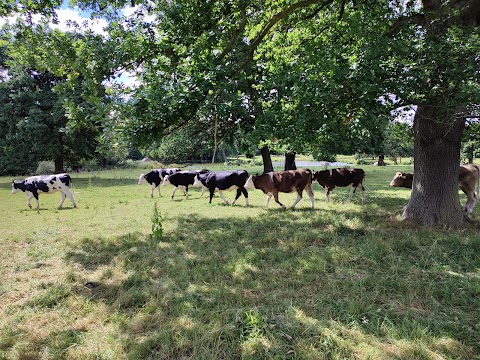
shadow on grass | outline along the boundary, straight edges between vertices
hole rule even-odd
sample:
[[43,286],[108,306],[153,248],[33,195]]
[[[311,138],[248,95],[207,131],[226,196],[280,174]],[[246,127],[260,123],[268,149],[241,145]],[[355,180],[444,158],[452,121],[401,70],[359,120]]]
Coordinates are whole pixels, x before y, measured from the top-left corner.
[[265,357],[288,358],[286,354],[314,358],[329,353],[339,357],[354,357],[366,339],[380,357],[430,358],[432,352],[445,357],[466,358],[479,354],[480,346],[477,341],[479,326],[475,311],[480,306],[478,268],[479,238],[473,233],[408,229],[366,213],[326,211],[284,211],[280,209],[246,219],[226,218],[214,219],[197,216],[176,219],[175,230],[158,239],[145,238],[138,234],[131,234],[115,239],[85,239],[79,248],[71,251],[66,260],[92,270],[104,267],[115,267],[128,277],[98,279],[100,286],[91,290],[78,287],[78,294],[108,305],[111,312],[124,314],[129,320],[122,323],[124,346],[132,358],[165,358],[194,357],[214,358]]

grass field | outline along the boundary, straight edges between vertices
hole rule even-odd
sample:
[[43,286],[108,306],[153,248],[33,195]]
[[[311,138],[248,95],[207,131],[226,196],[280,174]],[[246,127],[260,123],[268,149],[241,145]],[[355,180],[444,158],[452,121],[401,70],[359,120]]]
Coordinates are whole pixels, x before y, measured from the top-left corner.
[[[0,178],[0,358],[15,359],[326,359],[480,359],[480,238],[477,225],[480,219],[480,206],[473,211],[473,226],[457,231],[413,227],[400,221],[398,214],[409,198],[409,189],[388,189],[389,181],[397,170],[412,170],[412,166],[362,167],[366,170],[367,202],[363,207],[358,193],[350,203],[346,201],[349,189],[336,188],[328,205],[323,190],[315,184],[316,210],[310,210],[307,195],[298,205],[296,211],[282,209],[271,200],[269,210],[264,210],[265,196],[258,190],[249,191],[251,207],[245,209],[243,196],[234,207],[224,206],[217,195],[209,205],[207,194],[201,199],[199,189],[193,189],[187,201],[178,190],[174,200],[170,200],[171,186],[162,188],[162,197],[149,198],[150,186],[137,184],[140,171],[130,170],[72,174],[74,195],[78,208],[72,209],[68,198],[62,210],[57,209],[61,194],[40,195],[41,214],[27,208],[25,194],[10,194],[12,178]],[[163,229],[163,235],[152,236],[152,216],[156,205],[161,219],[153,221]],[[295,194],[280,194],[280,200],[290,206],[295,199]],[[261,168],[245,168],[256,173]],[[234,193],[226,193],[227,198],[233,199]]]

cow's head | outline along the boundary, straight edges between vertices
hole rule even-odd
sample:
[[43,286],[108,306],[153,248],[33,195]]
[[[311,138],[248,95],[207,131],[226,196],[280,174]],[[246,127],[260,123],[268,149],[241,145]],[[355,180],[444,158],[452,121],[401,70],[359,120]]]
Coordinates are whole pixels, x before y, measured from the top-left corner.
[[169,175],[165,175],[163,179],[162,186],[166,186],[167,183],[170,183],[170,177]]
[[202,186],[202,183],[201,183],[199,175],[196,175],[194,178],[194,182],[192,186],[194,187],[198,187]]
[[315,181],[315,180],[323,187],[327,186],[326,185],[326,183],[330,176],[330,172],[327,170],[323,170],[325,171],[315,171],[313,175],[313,181]]
[[11,193],[13,194],[19,191],[23,191],[24,185],[25,185],[24,181],[20,181],[18,182],[14,180],[12,182],[12,191]]
[[389,185],[389,187],[407,187],[411,188],[412,183],[413,179],[413,174],[411,173],[397,172],[391,181]]
[[245,189],[253,189],[255,188],[254,181],[254,177],[257,177],[254,175],[250,175],[246,181],[246,182],[244,186]]
[[142,173],[139,178],[138,183],[138,185],[141,185],[145,179],[145,174]]

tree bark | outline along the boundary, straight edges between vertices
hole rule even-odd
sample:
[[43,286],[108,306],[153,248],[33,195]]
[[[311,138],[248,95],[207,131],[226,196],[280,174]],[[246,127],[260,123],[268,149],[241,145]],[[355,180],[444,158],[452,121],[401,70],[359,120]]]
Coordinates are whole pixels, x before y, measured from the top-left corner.
[[458,192],[458,170],[460,162],[460,153],[461,139],[465,123],[464,119],[457,119],[440,112],[436,106],[419,105],[414,120],[415,141],[414,146],[414,177],[411,197],[404,209],[403,214],[404,219],[420,225],[440,225],[450,228],[460,227],[468,218],[461,207]]
[[56,174],[63,173],[64,171],[64,159],[63,155],[59,155],[55,158],[54,162],[55,168],[55,172]]
[[218,129],[218,117],[216,113],[214,116],[214,147],[212,159],[212,164],[216,163],[215,162],[216,154],[218,147],[218,133],[217,135]]
[[263,161],[264,169],[263,173],[273,172],[273,166],[270,153],[268,146],[265,146],[260,149],[260,150]]
[[286,153],[285,156],[285,165],[284,170],[296,170],[297,168],[295,162],[295,157],[296,153],[294,152],[290,153]]
[[378,166],[386,166],[386,163],[384,161],[384,155],[379,155],[378,160],[376,164]]

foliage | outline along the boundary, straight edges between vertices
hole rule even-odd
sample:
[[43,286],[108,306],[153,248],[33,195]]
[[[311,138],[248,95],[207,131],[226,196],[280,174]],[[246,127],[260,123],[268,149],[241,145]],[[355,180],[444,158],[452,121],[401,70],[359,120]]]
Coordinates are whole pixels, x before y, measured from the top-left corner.
[[39,175],[46,174],[51,174],[55,173],[55,165],[53,162],[49,161],[40,161],[35,171],[35,174]]
[[3,50],[6,56],[3,66],[5,70],[4,78],[0,85],[0,95],[2,99],[0,106],[0,121],[2,125],[2,148],[0,156],[2,173],[18,174],[31,173],[37,166],[39,160],[54,160],[61,167],[55,171],[63,171],[63,160],[74,165],[95,155],[100,127],[98,119],[94,115],[96,110],[80,90],[80,86],[76,85],[65,75],[63,67],[69,64],[60,64],[61,58],[59,54],[61,43],[67,55],[78,39],[73,35],[67,35],[39,26],[29,29],[19,25],[14,32],[4,34],[4,39],[9,39],[8,45],[4,42]]
[[390,123],[386,130],[384,145],[384,154],[393,158],[394,160],[398,157],[413,157],[413,131],[412,127],[408,123],[398,122]]
[[462,157],[468,161],[466,162],[473,162],[474,158],[480,157],[480,123],[476,122],[470,122],[467,126],[464,133],[462,144],[462,154],[461,152]]

